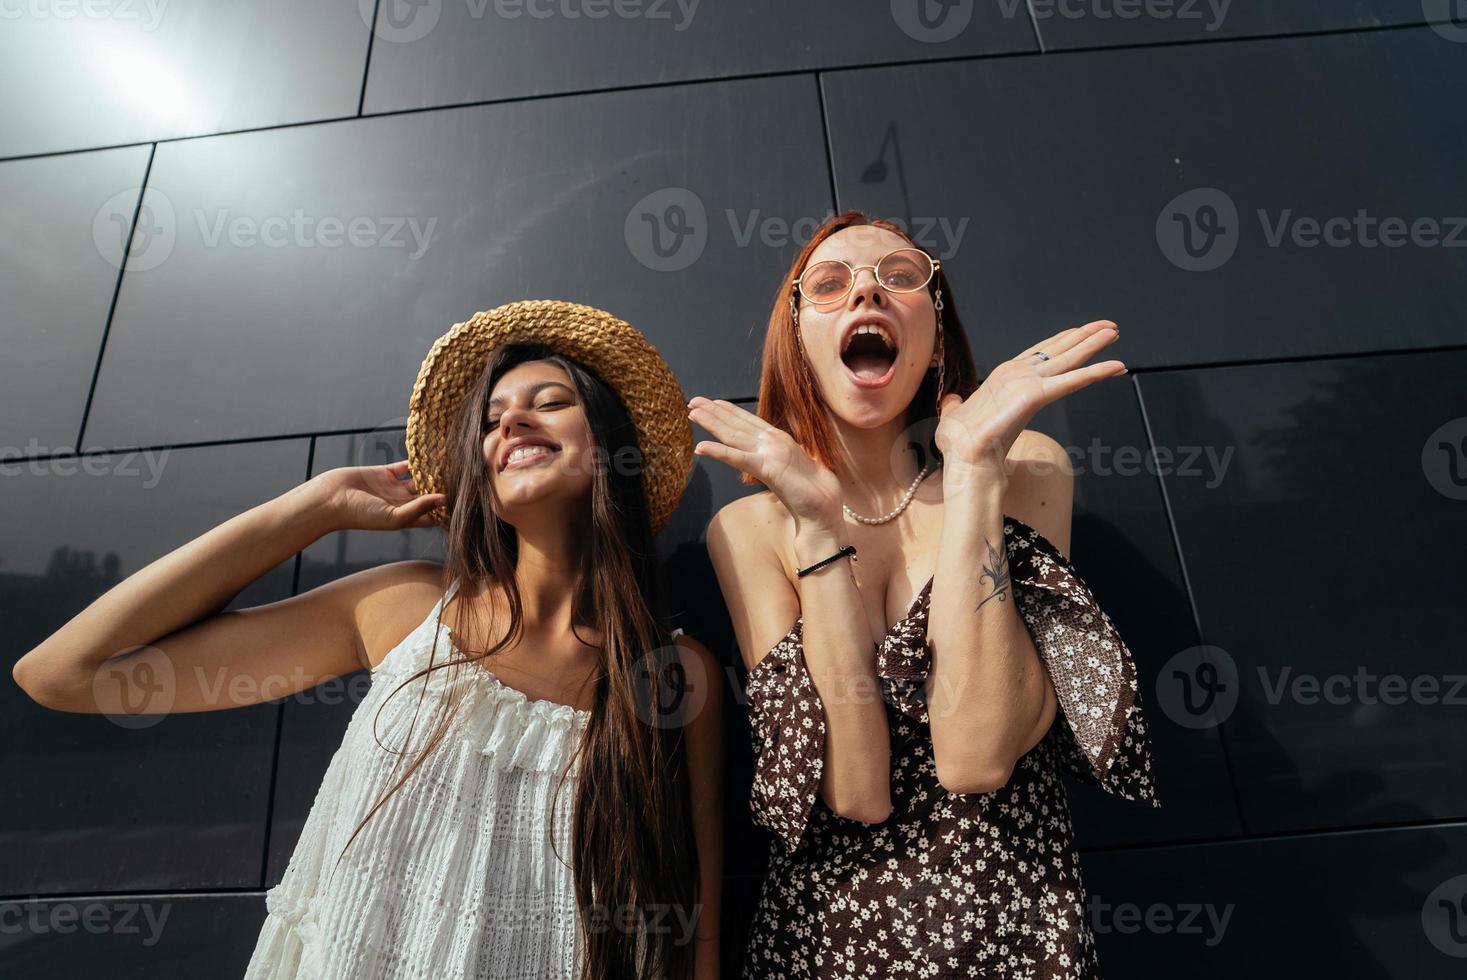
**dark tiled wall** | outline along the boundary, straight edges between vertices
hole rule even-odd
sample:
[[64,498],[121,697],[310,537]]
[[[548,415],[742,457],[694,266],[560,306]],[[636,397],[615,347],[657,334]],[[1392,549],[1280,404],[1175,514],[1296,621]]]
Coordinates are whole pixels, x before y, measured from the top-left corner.
[[[851,205],[901,219],[948,268],[974,350],[985,368],[1060,328],[1104,316],[1120,321],[1129,375],[1060,399],[1030,423],[1068,447],[1078,473],[1072,556],[1136,654],[1156,744],[1163,809],[1143,810],[1076,786],[1072,794],[1103,962],[1112,976],[1458,977],[1467,953],[1467,780],[1458,558],[1467,542],[1467,204],[1455,96],[1467,81],[1467,27],[1444,0],[880,3],[446,3],[313,2],[120,6],[63,18],[36,4],[0,31],[0,80],[11,97],[0,139],[0,454],[6,530],[0,564],[10,663],[111,585],[186,540],[326,469],[401,459],[408,388],[431,341],[477,309],[551,295],[609,308],[646,331],[691,393],[753,403],[764,324],[777,279],[816,222]],[[58,715],[0,684],[5,802],[0,819],[3,975],[238,976],[330,757],[368,679],[360,673],[273,705],[170,718]],[[735,708],[742,681],[702,536],[709,517],[748,489],[722,464],[699,463],[661,547],[683,624],[724,656]],[[380,563],[442,556],[439,531],[330,534],[238,595],[230,609],[266,603]],[[748,738],[738,710],[731,711],[727,950],[732,976],[766,841],[747,821]]]

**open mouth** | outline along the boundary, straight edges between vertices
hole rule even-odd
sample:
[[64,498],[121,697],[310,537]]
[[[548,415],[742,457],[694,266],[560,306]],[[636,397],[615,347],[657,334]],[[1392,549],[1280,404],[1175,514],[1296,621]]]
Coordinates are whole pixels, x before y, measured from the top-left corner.
[[879,328],[863,325],[851,336],[847,345],[841,354],[841,359],[858,385],[867,386],[878,386],[886,382],[893,372],[898,352],[896,347]]

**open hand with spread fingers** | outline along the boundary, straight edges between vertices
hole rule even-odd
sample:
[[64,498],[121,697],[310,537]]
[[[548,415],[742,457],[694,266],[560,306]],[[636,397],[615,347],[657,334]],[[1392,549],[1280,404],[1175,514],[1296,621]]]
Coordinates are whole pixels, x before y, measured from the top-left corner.
[[1119,337],[1118,327],[1110,320],[1100,320],[1059,332],[996,367],[970,396],[948,394],[941,399],[934,443],[943,456],[945,484],[970,478],[976,470],[1001,481],[1007,479],[1006,459],[1014,442],[1040,408],[1100,380],[1126,373],[1126,366],[1118,359],[1087,365],[1087,361]]
[[700,441],[694,447],[695,454],[722,461],[761,482],[775,494],[798,524],[829,526],[842,522],[842,500],[839,480],[829,468],[812,459],[790,434],[731,402],[695,396],[689,402],[689,418],[711,433],[716,439]]

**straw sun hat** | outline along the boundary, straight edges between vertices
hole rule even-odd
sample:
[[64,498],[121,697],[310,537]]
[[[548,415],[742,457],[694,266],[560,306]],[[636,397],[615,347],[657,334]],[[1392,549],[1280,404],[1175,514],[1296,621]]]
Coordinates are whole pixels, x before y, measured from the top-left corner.
[[[443,493],[449,424],[493,349],[510,342],[540,342],[588,367],[618,393],[634,425],[643,460],[648,512],[653,535],[665,528],[685,488],[692,464],[692,429],[682,388],[654,346],[634,326],[598,308],[557,300],[525,300],[483,311],[456,325],[435,342],[422,363],[411,394],[406,432],[406,446],[410,469],[419,493]],[[433,521],[446,528],[450,516],[446,504],[432,510]]]

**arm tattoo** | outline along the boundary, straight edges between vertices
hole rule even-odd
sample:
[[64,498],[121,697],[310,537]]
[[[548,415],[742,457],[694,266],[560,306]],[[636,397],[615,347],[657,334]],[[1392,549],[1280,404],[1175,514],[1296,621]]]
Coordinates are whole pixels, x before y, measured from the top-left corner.
[[988,601],[996,597],[1003,602],[1010,585],[1007,550],[1002,544],[996,548],[985,538],[988,556],[980,576],[980,582],[985,578],[992,579],[994,591],[979,603],[975,611]]

